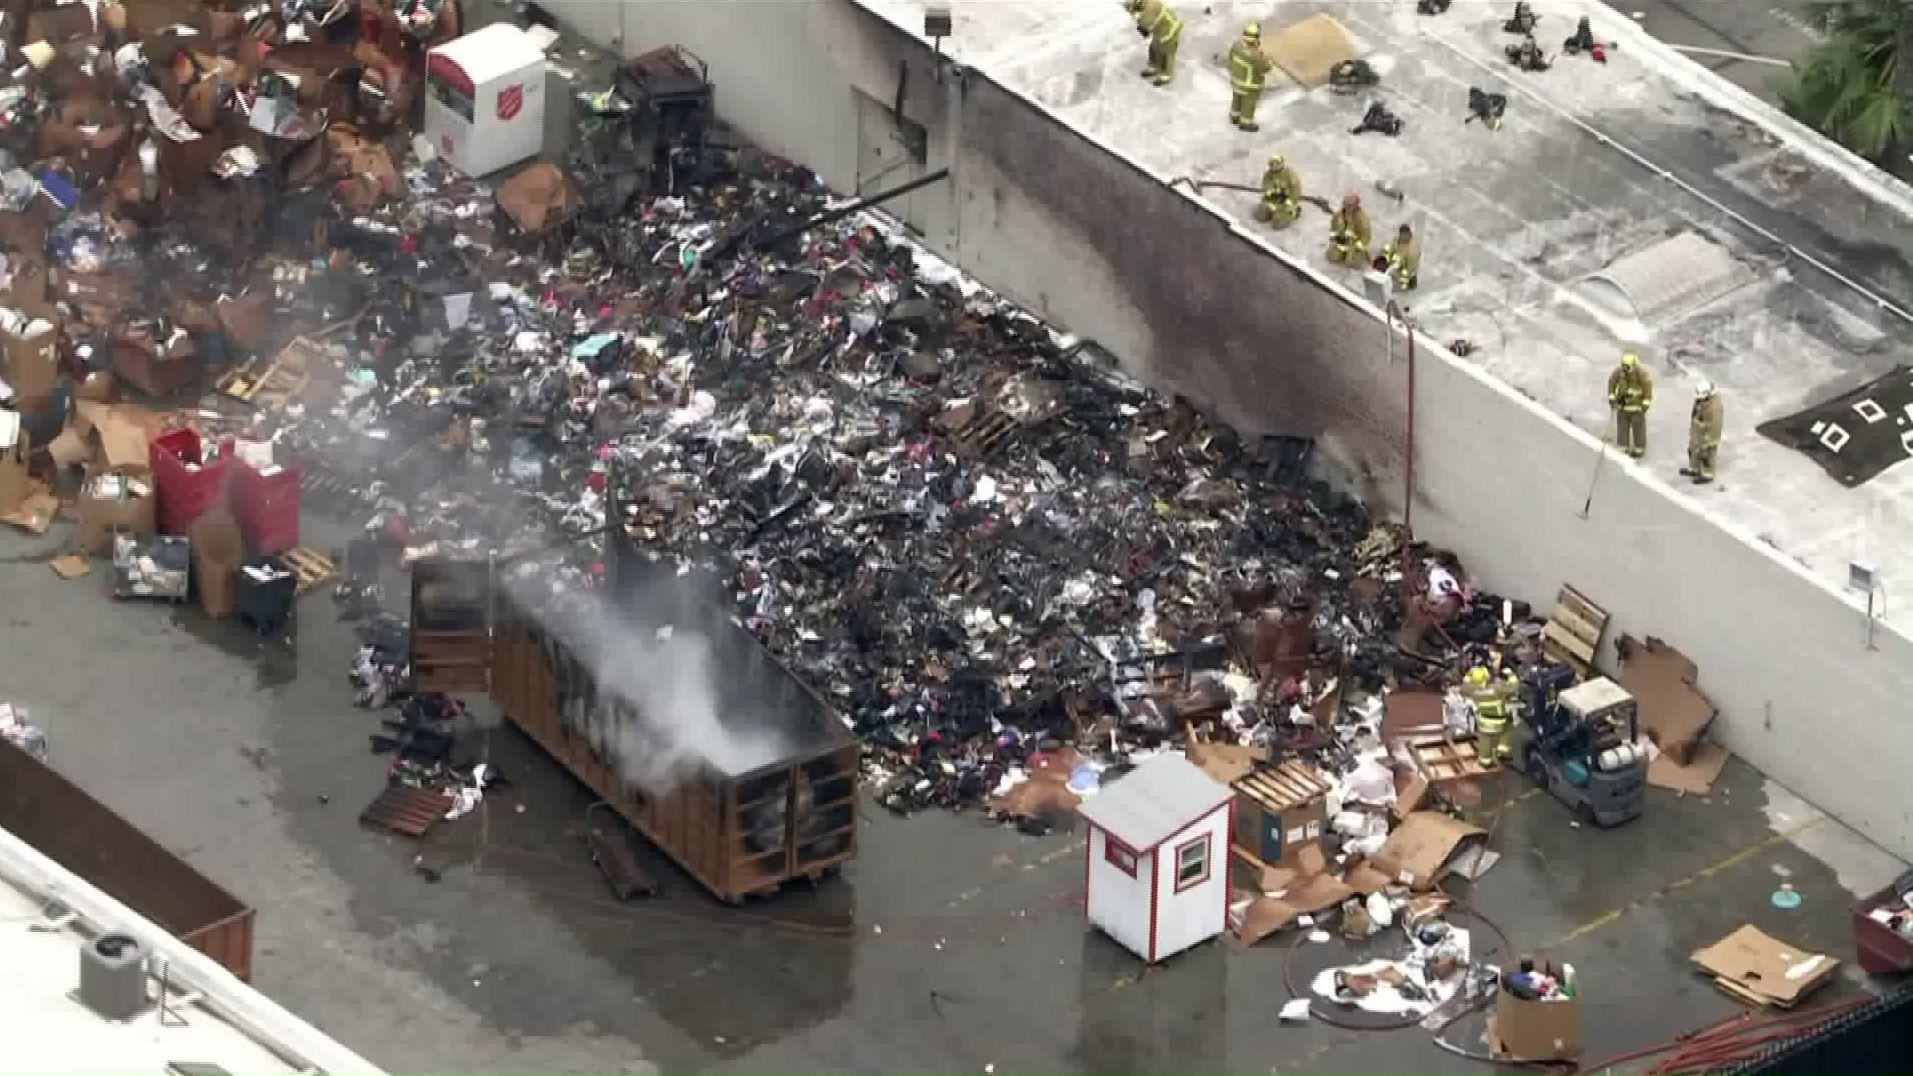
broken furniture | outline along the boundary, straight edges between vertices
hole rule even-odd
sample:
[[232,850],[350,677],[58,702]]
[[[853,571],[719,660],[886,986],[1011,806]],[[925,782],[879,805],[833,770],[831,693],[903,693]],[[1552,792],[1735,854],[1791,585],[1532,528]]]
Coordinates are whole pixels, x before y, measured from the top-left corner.
[[1086,852],[1086,906],[1089,922],[1150,964],[1222,934],[1227,926],[1227,869],[1222,859],[1229,832],[1233,792],[1181,756],[1163,755],[1148,761],[1086,801],[1077,811],[1091,827]]

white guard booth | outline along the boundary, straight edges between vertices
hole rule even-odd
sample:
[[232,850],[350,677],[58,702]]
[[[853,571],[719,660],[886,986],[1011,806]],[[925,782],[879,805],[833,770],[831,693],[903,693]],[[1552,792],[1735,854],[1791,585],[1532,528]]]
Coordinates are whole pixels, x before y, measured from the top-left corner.
[[498,22],[472,32],[432,49],[427,57],[425,133],[439,154],[466,176],[479,178],[541,153],[544,133],[545,99],[545,55],[532,38],[513,25]]
[[1178,755],[1164,755],[1146,762],[1126,776],[1105,786],[1077,809],[1091,827],[1086,853],[1086,907],[1090,923],[1151,964],[1224,933],[1228,909],[1228,860],[1231,837],[1233,791]]

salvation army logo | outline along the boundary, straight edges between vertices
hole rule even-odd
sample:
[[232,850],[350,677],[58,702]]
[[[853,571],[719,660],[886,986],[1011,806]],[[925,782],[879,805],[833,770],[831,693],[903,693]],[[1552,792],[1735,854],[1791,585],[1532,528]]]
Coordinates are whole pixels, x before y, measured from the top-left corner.
[[498,93],[496,107],[497,118],[503,121],[510,121],[520,113],[524,105],[524,86],[520,84],[502,90]]

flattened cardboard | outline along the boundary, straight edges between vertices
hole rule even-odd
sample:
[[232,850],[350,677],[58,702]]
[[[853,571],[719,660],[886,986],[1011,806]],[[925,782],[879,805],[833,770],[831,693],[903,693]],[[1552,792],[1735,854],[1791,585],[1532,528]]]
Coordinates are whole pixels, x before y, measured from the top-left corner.
[[[1498,991],[1495,1010],[1488,1020],[1489,1041],[1496,1057],[1505,1060],[1535,1061],[1572,1060],[1581,1054],[1581,996],[1554,1001],[1522,1000],[1503,986]],[[1538,959],[1536,969],[1557,978],[1562,974],[1560,965],[1553,960]]]
[[54,558],[50,563],[52,570],[63,579],[71,580],[80,578],[90,574],[90,561],[84,557],[71,555]]
[[1692,961],[1726,992],[1755,1004],[1787,1009],[1827,982],[1839,967],[1839,959],[1789,946],[1746,924],[1720,942],[1692,954]]
[[1616,647],[1623,660],[1621,683],[1637,700],[1641,725],[1650,738],[1679,764],[1690,764],[1698,745],[1704,740],[1718,710],[1698,689],[1698,668],[1684,653],[1651,636],[1642,642],[1624,634]]
[[60,506],[58,498],[42,490],[32,493],[14,510],[0,517],[0,521],[17,527],[35,536],[44,534],[59,512]]
[[1671,755],[1662,752],[1650,762],[1646,779],[1655,786],[1691,795],[1704,795],[1711,791],[1712,784],[1718,779],[1731,755],[1725,748],[1704,741],[1695,748],[1690,764],[1684,766],[1674,761]]
[[1394,883],[1420,892],[1432,888],[1456,853],[1476,842],[1485,840],[1486,832],[1480,828],[1440,813],[1421,811],[1410,813],[1393,832],[1374,858],[1374,866]]

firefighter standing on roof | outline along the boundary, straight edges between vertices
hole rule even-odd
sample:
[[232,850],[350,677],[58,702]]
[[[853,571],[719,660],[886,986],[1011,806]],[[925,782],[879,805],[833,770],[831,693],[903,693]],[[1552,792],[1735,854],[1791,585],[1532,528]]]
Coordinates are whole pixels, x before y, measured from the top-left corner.
[[1241,131],[1253,132],[1260,129],[1255,117],[1271,61],[1262,53],[1259,23],[1250,23],[1245,27],[1239,40],[1233,44],[1228,54],[1227,62],[1232,88],[1230,119]]
[[1369,252],[1372,241],[1371,224],[1358,196],[1351,194],[1345,197],[1341,208],[1332,215],[1330,223],[1331,236],[1327,257],[1331,263],[1366,268],[1369,263]]
[[1627,352],[1608,380],[1608,398],[1615,415],[1615,436],[1618,446],[1630,456],[1639,459],[1645,455],[1647,446],[1646,415],[1652,404],[1653,392],[1652,379],[1634,352]]
[[1405,223],[1400,226],[1397,239],[1385,247],[1383,253],[1395,275],[1397,289],[1404,291],[1413,291],[1418,285],[1418,277],[1421,254],[1418,241],[1410,225]]
[[1299,177],[1280,153],[1270,156],[1261,186],[1261,200],[1255,211],[1256,220],[1268,222],[1277,230],[1285,229],[1299,218],[1302,187]]
[[1694,402],[1690,418],[1689,465],[1680,472],[1699,486],[1714,482],[1717,456],[1723,433],[1724,419],[1724,406],[1717,389],[1711,381],[1703,380],[1696,388]]
[[1162,0],[1128,0],[1127,9],[1134,19],[1138,32],[1149,40],[1147,62],[1140,75],[1160,86],[1166,85],[1173,79],[1176,56],[1183,22]]

